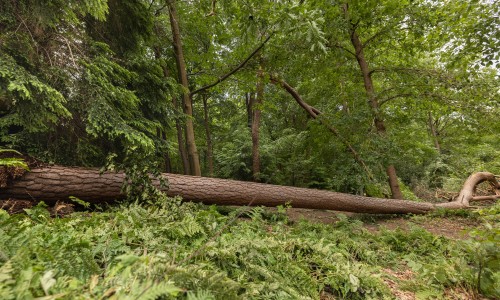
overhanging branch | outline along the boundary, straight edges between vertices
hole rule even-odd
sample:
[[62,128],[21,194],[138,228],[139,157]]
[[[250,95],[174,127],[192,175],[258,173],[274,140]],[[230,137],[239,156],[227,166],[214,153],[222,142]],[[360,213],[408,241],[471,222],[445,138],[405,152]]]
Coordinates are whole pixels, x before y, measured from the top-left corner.
[[338,48],[343,50],[355,57],[356,57],[356,54],[352,51],[338,43],[334,43],[332,44],[328,43],[326,46],[331,48],[332,47]]
[[254,56],[259,52],[270,39],[273,35],[273,32],[250,54],[247,58],[234,68],[224,75],[218,78],[217,80],[210,84],[204,86],[192,92],[191,91],[191,96],[211,88],[224,81],[230,77],[232,75],[244,67],[251,59]]

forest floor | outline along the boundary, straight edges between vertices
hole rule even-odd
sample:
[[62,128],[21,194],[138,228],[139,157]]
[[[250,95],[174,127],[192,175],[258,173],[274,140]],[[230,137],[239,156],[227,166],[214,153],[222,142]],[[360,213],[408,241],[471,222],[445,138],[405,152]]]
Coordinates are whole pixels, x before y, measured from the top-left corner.
[[[0,299],[14,299],[22,291],[36,297],[61,295],[62,299],[102,299],[115,293],[116,299],[126,299],[133,290],[141,298],[146,291],[162,293],[177,299],[365,299],[457,299],[470,300],[496,299],[499,269],[494,260],[498,255],[499,205],[482,210],[438,211],[425,215],[375,215],[310,209],[221,206],[185,203],[175,200],[153,204],[126,204],[88,211],[75,211],[71,203],[58,203],[53,206],[35,206],[29,201],[0,201],[0,208],[5,210],[0,218]],[[478,259],[482,259],[484,266],[482,285],[489,297],[477,293]],[[161,284],[151,279],[153,275],[170,279]],[[473,236],[474,231],[482,236]],[[30,275],[27,281],[22,277]]]
[[[346,212],[296,208],[289,208],[286,212],[289,221],[293,223],[305,220],[312,222],[326,224],[334,224],[340,220],[339,216],[346,216],[350,219],[355,220],[359,220],[363,222],[363,227],[372,233],[377,233],[383,230],[398,230],[408,231],[415,225],[423,228],[433,235],[455,240],[465,240],[471,237],[467,232],[481,227],[482,222],[467,216],[444,216],[432,217],[413,215],[414,216],[386,215],[374,215]],[[397,282],[403,282],[411,280],[415,275],[410,269],[402,271],[396,271],[389,268],[384,268],[383,271],[388,277],[383,280],[396,298],[402,300],[412,300],[421,299],[417,293],[403,290]],[[447,299],[461,299],[465,300],[476,299],[488,299],[476,293],[466,289],[458,287],[446,290],[443,296]],[[275,208],[266,208],[271,213],[277,212]],[[323,300],[331,299],[328,297],[322,297]],[[389,279],[391,277],[397,279],[397,281]]]
[[[472,219],[466,216],[453,216],[434,218],[428,218],[421,216],[380,215],[374,215],[346,212],[295,208],[291,208],[285,211],[290,221],[297,222],[303,219],[312,222],[327,224],[334,224],[339,221],[339,215],[344,215],[352,219],[358,219],[363,222],[363,227],[373,233],[377,232],[381,229],[395,230],[397,229],[408,230],[410,226],[417,225],[425,229],[435,235],[443,236],[452,239],[465,239],[469,238],[467,231],[478,227],[482,224],[477,220]],[[271,208],[267,208],[271,213],[277,209]]]
[[[345,216],[351,219],[363,221],[363,227],[372,233],[376,233],[382,229],[393,230],[399,229],[403,230],[407,230],[413,225],[417,225],[423,228],[432,234],[442,236],[451,239],[466,239],[470,237],[466,232],[481,226],[481,221],[465,216],[459,216],[455,215],[431,218],[423,216],[413,215],[376,215],[337,211],[297,208],[286,208],[286,215],[289,221],[293,223],[305,220],[315,223],[330,224],[334,224],[339,221],[340,216]],[[7,201],[0,201],[0,208],[4,209],[12,213],[21,213],[24,209],[33,207],[33,202],[25,200]],[[276,208],[269,207],[264,209],[271,215],[279,213]],[[62,204],[58,204],[48,209],[52,212],[56,210],[60,211]],[[230,209],[239,209],[235,205]],[[65,215],[62,211],[59,215]],[[69,214],[73,211],[70,209]]]

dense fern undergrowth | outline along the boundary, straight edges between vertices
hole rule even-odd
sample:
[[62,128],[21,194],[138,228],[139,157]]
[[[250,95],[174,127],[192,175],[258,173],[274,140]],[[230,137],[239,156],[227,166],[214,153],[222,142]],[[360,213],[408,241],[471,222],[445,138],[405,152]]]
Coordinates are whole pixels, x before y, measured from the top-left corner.
[[[11,215],[0,209],[0,299],[274,299],[393,299],[398,297],[388,282],[395,283],[398,290],[414,292],[418,299],[438,299],[447,297],[450,290],[464,290],[490,297],[498,297],[500,284],[498,243],[499,239],[498,205],[474,215],[483,225],[471,233],[470,240],[453,240],[434,235],[415,225],[407,230],[382,230],[374,233],[366,230],[360,220],[342,216],[335,224],[318,224],[307,221],[289,222],[283,211],[273,214],[266,213],[263,208],[240,208],[223,215],[218,207],[189,203],[181,203],[180,199],[164,199],[153,204],[127,204],[97,212],[76,212],[63,218],[51,217],[43,206],[27,209],[25,214]],[[398,272],[406,272],[412,275],[403,280],[397,276]]]

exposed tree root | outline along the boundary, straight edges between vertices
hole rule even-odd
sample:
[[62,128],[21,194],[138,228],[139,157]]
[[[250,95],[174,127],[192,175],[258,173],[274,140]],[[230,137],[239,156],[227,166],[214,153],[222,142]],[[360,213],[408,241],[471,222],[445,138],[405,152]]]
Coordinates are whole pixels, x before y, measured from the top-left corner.
[[[470,208],[470,202],[474,201],[495,200],[500,198],[500,182],[497,180],[498,176],[488,172],[478,172],[469,176],[469,177],[465,182],[458,196],[451,202],[439,204],[436,206],[446,208]],[[495,195],[489,196],[474,196],[475,189],[481,182],[489,182],[492,186],[495,192]]]

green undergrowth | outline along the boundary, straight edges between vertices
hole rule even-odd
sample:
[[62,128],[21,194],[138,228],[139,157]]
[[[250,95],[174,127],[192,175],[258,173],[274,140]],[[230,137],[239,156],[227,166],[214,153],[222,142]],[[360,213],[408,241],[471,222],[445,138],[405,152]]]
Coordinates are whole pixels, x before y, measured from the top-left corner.
[[[498,207],[483,213],[485,228],[476,231],[469,241],[457,241],[434,235],[415,225],[408,230],[383,230],[374,234],[364,229],[362,221],[342,216],[334,225],[318,224],[305,221],[290,223],[279,211],[277,217],[268,216],[263,208],[243,208],[221,214],[217,207],[187,203],[181,204],[180,199],[166,199],[158,203],[145,205],[130,204],[112,208],[102,212],[77,212],[63,218],[51,218],[43,206],[28,209],[25,215],[9,215],[0,209],[0,299],[198,299],[396,299],[387,282],[396,282],[399,289],[415,292],[420,299],[441,299],[449,289],[478,290],[485,296],[498,297],[499,276],[498,263]],[[409,272],[410,278],[401,279],[394,275],[400,272]]]

